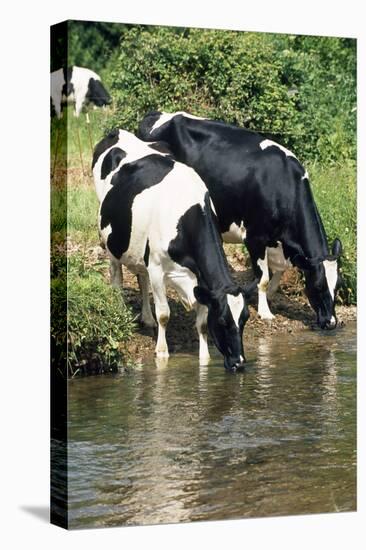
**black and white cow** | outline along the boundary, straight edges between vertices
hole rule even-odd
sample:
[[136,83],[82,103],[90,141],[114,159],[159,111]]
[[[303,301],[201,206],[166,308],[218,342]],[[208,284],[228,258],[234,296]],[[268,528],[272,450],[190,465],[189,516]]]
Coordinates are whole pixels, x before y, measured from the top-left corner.
[[[283,271],[291,265],[299,267],[305,273],[305,288],[309,301],[317,316],[317,322],[321,328],[334,328],[337,323],[335,311],[335,296],[339,281],[338,259],[341,253],[341,243],[337,238],[329,254],[325,231],[311,191],[308,174],[291,151],[257,133],[221,122],[204,119],[181,112],[174,113],[152,112],[145,116],[140,125],[138,135],[142,140],[165,140],[171,149],[175,159],[194,168],[206,184],[215,207],[224,241],[236,243],[245,242],[250,255],[255,275],[258,279],[258,314],[265,319],[274,318],[267,303],[267,290],[271,295],[277,288]],[[270,269],[273,275],[270,281]]]
[[111,103],[111,98],[101,81],[100,77],[94,72],[86,68],[73,66],[66,69],[62,68],[51,73],[51,103],[57,117],[61,119],[63,107],[68,104],[72,104],[76,107],[74,113],[78,118],[84,105],[91,103],[98,107],[102,107]]
[[112,132],[96,146],[93,159],[93,173],[96,190],[100,202],[99,219],[99,231],[111,261],[111,282],[116,286],[122,286],[121,263],[137,275],[143,300],[141,320],[147,325],[155,326],[149,302],[149,279],[151,284],[158,324],[158,336],[155,355],[160,358],[169,357],[165,333],[170,314],[165,288],[169,286],[176,290],[182,303],[187,310],[195,309],[197,315],[196,326],[199,337],[199,363],[208,363],[207,326],[216,346],[223,355],[225,367],[230,370],[240,369],[245,361],[242,340],[243,329],[249,315],[244,292],[232,279],[223,249],[216,216],[211,207],[211,202],[206,187],[194,170],[181,163],[175,161],[156,144],[143,142],[127,131],[117,130]]

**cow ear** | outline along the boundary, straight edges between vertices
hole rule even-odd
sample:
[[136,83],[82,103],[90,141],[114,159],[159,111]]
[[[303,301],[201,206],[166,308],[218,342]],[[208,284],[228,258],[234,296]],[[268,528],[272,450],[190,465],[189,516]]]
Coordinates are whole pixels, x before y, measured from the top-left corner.
[[340,240],[341,239],[336,238],[333,243],[332,248],[332,255],[338,258],[342,255],[342,244]]
[[195,286],[193,290],[195,298],[200,304],[208,306],[212,301],[212,295],[210,291],[206,287],[200,286]]

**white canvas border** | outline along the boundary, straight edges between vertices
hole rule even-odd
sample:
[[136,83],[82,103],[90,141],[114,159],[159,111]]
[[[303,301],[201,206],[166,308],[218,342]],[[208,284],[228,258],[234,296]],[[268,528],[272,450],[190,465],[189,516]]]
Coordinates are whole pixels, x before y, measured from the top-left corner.
[[[1,38],[4,57],[2,87],[2,138],[6,152],[3,156],[2,200],[3,244],[3,299],[2,410],[3,428],[1,465],[4,478],[2,485],[2,536],[13,547],[34,546],[38,548],[97,548],[107,544],[135,548],[142,546],[168,548],[240,546],[260,548],[361,548],[365,515],[365,483],[361,465],[365,460],[365,432],[364,413],[365,377],[363,371],[365,355],[361,345],[365,326],[364,304],[366,297],[360,281],[365,281],[365,183],[365,80],[361,80],[366,64],[362,4],[352,0],[345,4],[339,1],[297,3],[284,1],[243,4],[231,1],[207,4],[190,1],[182,3],[137,1],[130,5],[120,1],[109,4],[91,0],[86,4],[64,0],[61,5],[38,3],[13,2],[7,7],[6,18]],[[199,523],[184,525],[105,529],[67,533],[40,519],[48,503],[49,485],[49,434],[48,307],[48,213],[49,209],[48,112],[49,104],[48,57],[49,25],[65,19],[77,19],[237,29],[258,31],[359,37],[359,169],[358,173],[359,229],[359,378],[359,513]]]

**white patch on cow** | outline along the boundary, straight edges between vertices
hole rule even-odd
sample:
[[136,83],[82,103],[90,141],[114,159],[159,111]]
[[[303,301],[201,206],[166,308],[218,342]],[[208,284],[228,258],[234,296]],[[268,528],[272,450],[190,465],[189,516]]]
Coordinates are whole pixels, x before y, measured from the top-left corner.
[[236,296],[235,296],[231,294],[227,294],[227,301],[235,323],[238,328],[239,326],[239,319],[242,311],[244,307],[244,301],[243,297],[241,293],[238,294],[240,295]]
[[72,71],[71,82],[74,88],[75,112],[76,116],[79,116],[85,100],[88,89],[90,79],[92,78],[100,81],[100,77],[95,72],[90,70],[90,69],[74,66]]
[[242,244],[246,236],[246,230],[244,226],[243,221],[240,226],[234,223],[231,224],[227,232],[222,233],[222,237],[224,241],[224,242],[229,243],[238,244]]
[[259,144],[262,150],[263,150],[269,147],[274,146],[278,148],[286,154],[286,156],[292,157],[296,158],[294,154],[289,150],[283,146],[271,140],[267,139],[265,139]]
[[338,276],[337,269],[337,260],[324,260],[323,263],[325,269],[325,273],[329,291],[333,301],[334,299],[335,293],[335,289],[337,281]]
[[99,233],[101,240],[102,238],[103,243],[106,243],[108,238],[108,237],[112,231],[112,229],[111,224],[109,224],[105,227],[102,230],[101,225],[101,221],[100,208],[99,211]]
[[209,198],[210,202],[211,210],[212,208],[213,213],[217,216],[216,210],[212,200],[213,199]]
[[63,71],[64,70],[60,69],[59,70],[52,72],[50,76],[50,94],[51,98],[57,117],[61,119],[61,111],[62,93],[62,89],[65,83]]
[[202,117],[200,117],[193,115],[192,115],[183,111],[179,111],[174,113],[169,113],[163,112],[160,116],[159,118],[154,124],[150,131],[150,133],[172,119],[173,118],[178,115],[183,115],[188,118],[200,120],[206,120]]
[[305,179],[309,180],[309,175],[307,171],[306,170],[304,174],[301,179],[301,180],[305,180]]

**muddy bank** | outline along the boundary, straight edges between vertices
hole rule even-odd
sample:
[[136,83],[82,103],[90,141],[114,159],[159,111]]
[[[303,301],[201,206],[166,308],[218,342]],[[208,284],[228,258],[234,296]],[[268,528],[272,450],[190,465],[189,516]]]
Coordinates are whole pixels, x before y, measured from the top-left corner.
[[[285,333],[294,333],[306,330],[313,330],[315,316],[307,301],[303,291],[303,286],[299,272],[295,269],[289,269],[283,276],[280,287],[273,298],[269,303],[275,317],[274,321],[265,321],[259,318],[256,310],[257,302],[257,296],[255,292],[249,303],[250,318],[245,328],[244,337],[246,341],[265,335],[269,335]],[[168,294],[171,315],[167,331],[167,339],[170,353],[198,351],[198,339],[194,324],[195,320],[195,312],[187,312],[180,303],[176,292],[169,289]],[[156,341],[156,331],[139,327],[127,350],[129,354],[135,361],[140,362],[145,360],[153,355]],[[240,285],[252,280],[252,273],[250,267],[245,264],[245,258],[239,247],[224,245],[232,271],[233,277]],[[136,278],[123,266],[124,290],[125,301],[130,305],[137,317],[140,313],[141,303]],[[338,305],[336,310],[340,326],[356,318],[356,307]]]

